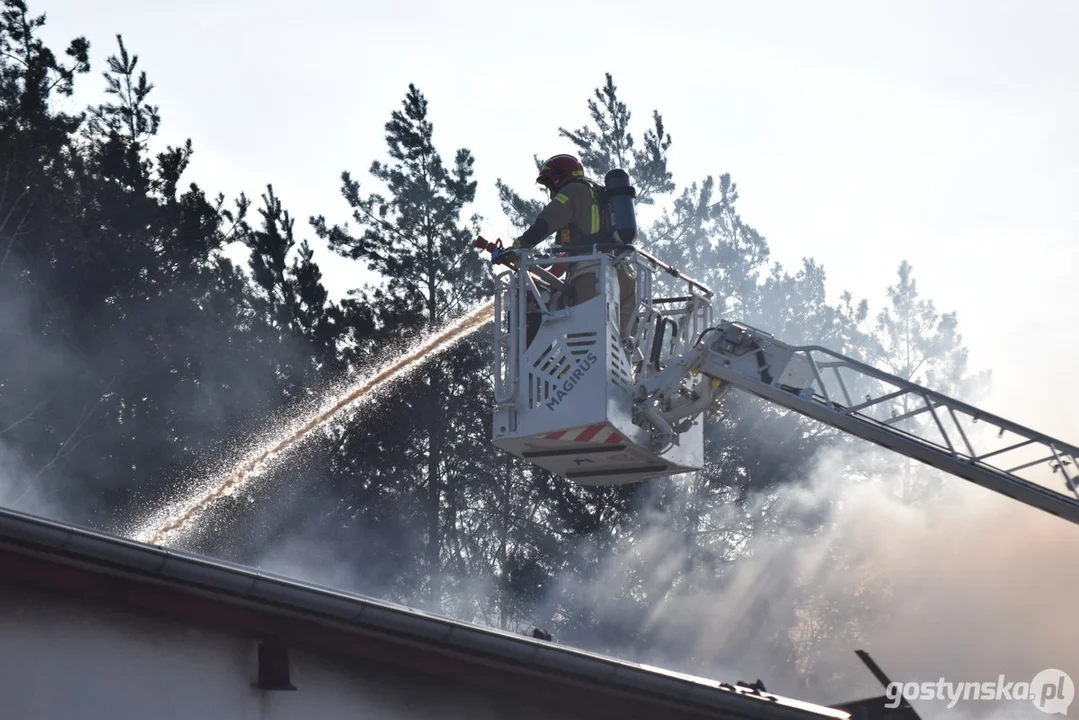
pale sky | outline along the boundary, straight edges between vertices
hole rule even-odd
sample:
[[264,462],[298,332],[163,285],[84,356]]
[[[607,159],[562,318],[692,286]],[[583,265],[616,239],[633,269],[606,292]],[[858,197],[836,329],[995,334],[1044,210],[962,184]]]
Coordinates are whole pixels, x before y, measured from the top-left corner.
[[[994,396],[983,407],[1072,442],[1079,442],[1079,410],[1073,387],[1079,337],[1079,138],[1079,3],[1069,0],[870,2],[586,2],[576,3],[257,1],[31,0],[31,11],[48,13],[47,37],[58,52],[70,37],[84,34],[92,43],[93,73],[83,78],[80,104],[102,88],[101,74],[119,31],[157,87],[152,97],[163,113],[162,139],[173,144],[191,137],[196,152],[189,176],[209,192],[258,198],[270,181],[307,238],[311,213],[344,222],[349,211],[339,192],[339,172],[348,168],[364,184],[371,161],[385,156],[383,127],[413,81],[429,98],[438,146],[446,158],[462,145],[474,151],[487,236],[509,236],[509,224],[500,217],[493,183],[498,176],[525,191],[533,186],[532,156],[568,151],[555,130],[587,122],[586,101],[610,70],[642,133],[654,108],[662,112],[672,137],[671,167],[679,184],[729,171],[740,188],[742,217],[766,235],[776,259],[793,269],[805,254],[824,264],[833,296],[847,288],[878,307],[902,260],[911,261],[920,287],[943,311],[957,310],[974,367],[994,370]],[[354,264],[322,255],[322,268],[335,295],[354,284]]]

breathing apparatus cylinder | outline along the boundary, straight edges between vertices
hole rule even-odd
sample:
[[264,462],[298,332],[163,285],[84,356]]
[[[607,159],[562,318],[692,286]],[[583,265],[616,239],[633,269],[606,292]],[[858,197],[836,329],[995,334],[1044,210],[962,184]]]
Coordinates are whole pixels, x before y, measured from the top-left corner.
[[634,203],[636,192],[632,185],[628,174],[625,170],[616,168],[608,172],[603,180],[610,210],[612,230],[616,239],[621,242],[630,244],[636,239],[638,231]]

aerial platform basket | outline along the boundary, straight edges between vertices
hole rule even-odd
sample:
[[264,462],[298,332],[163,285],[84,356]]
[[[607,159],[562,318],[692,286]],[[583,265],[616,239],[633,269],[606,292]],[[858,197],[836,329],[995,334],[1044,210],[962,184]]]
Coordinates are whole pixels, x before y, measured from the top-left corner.
[[[494,365],[495,403],[492,438],[496,447],[582,485],[615,485],[692,472],[703,464],[703,433],[699,423],[659,438],[648,423],[632,416],[636,383],[661,369],[668,358],[676,358],[709,326],[711,309],[703,287],[689,280],[688,291],[680,297],[658,298],[651,296],[657,259],[630,248],[617,258],[601,253],[557,258],[570,278],[587,267],[598,273],[600,295],[580,304],[566,307],[564,282],[544,270],[553,260],[521,254],[518,268],[505,268],[496,276]],[[620,336],[620,292],[616,266],[620,262],[636,271],[636,303],[626,339]],[[530,313],[539,327],[528,344],[526,318]]]
[[[703,459],[702,421],[731,388],[739,390],[1072,522],[1079,523],[1079,448],[818,345],[792,346],[759,329],[734,320],[712,324],[709,290],[641,251],[631,249],[616,260],[602,254],[553,260],[572,269],[579,263],[590,263],[599,276],[600,296],[568,308],[559,304],[563,283],[541,267],[552,260],[521,256],[518,266],[497,275],[494,366],[495,396],[493,443],[512,454],[583,485],[618,485],[699,470]],[[625,338],[620,335],[620,291],[614,266],[626,262],[637,271],[636,295]],[[666,276],[685,283],[685,295],[657,296],[652,280]],[[541,322],[525,323],[529,312]],[[916,422],[925,412],[932,421]]]

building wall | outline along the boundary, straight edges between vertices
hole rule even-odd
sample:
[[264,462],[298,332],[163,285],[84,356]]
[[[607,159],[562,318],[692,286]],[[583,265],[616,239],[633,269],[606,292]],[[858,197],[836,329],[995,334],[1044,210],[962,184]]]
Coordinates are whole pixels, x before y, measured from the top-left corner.
[[568,720],[585,719],[516,703],[512,699],[488,697],[416,677],[290,649],[291,681],[297,691],[264,691],[252,687],[257,672],[256,645],[251,639],[216,633],[106,608],[80,604],[62,597],[0,585],[0,717],[22,720],[53,719],[179,720],[199,717],[244,720],[336,719],[393,720],[481,720],[493,719],[534,720],[556,716]]

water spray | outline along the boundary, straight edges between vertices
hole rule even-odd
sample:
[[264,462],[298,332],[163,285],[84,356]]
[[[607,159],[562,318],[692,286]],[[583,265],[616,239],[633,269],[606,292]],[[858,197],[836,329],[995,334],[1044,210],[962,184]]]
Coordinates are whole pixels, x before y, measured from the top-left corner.
[[488,301],[442,329],[426,335],[396,359],[388,362],[347,390],[327,407],[296,424],[287,431],[266,443],[237,466],[219,483],[208,490],[204,489],[170,509],[166,520],[155,526],[151,525],[136,533],[136,540],[161,545],[170,534],[184,529],[203,511],[219,499],[234,492],[255,477],[271,463],[288,451],[294,449],[314,431],[332,420],[343,410],[370,399],[380,391],[386,389],[425,362],[476,331],[493,318],[493,302]]

